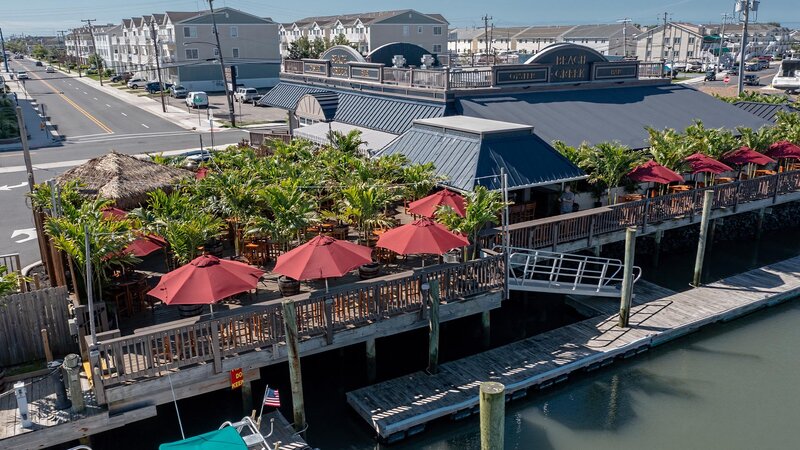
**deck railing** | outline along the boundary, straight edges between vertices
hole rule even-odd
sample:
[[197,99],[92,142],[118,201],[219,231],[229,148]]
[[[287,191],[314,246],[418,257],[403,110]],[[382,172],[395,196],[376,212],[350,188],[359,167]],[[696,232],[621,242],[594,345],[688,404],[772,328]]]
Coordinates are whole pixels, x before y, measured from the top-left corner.
[[[237,309],[221,314],[210,320],[186,319],[165,324],[157,329],[102,341],[98,344],[99,356],[93,365],[104,368],[101,381],[104,388],[144,377],[158,376],[165,371],[201,363],[214,363],[217,368],[221,367],[221,358],[259,348],[265,348],[282,342],[285,336],[282,301],[271,301]],[[296,302],[297,326],[301,337],[325,336],[328,343],[332,343],[334,334],[343,330],[366,325],[398,315],[419,311],[425,307],[421,284],[434,279],[439,281],[441,302],[446,303],[468,299],[473,295],[500,289],[504,286],[504,255],[496,255],[460,264],[444,264],[332,289],[328,293],[317,292],[298,295],[284,300]]]
[[[512,247],[535,249],[551,247],[555,250],[557,245],[585,239],[588,247],[596,236],[621,231],[630,226],[639,226],[646,232],[647,226],[668,220],[682,218],[699,219],[702,209],[704,191],[709,190],[714,192],[713,210],[724,208],[736,208],[740,204],[771,198],[775,204],[780,196],[800,190],[800,171],[791,171],[713,186],[705,189],[698,189],[599,208],[558,216],[513,224],[509,226],[509,240]],[[501,244],[501,228],[494,228],[484,233],[480,241],[484,248],[490,248]]]

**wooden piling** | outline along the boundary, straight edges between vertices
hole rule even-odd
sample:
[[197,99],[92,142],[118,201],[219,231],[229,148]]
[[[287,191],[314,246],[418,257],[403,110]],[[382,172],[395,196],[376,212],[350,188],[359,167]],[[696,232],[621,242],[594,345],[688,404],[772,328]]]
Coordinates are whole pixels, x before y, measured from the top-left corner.
[[367,339],[366,344],[366,365],[367,379],[368,383],[374,383],[377,377],[376,350],[376,340],[374,337]]
[[708,237],[706,245],[707,250],[712,250],[715,238],[716,229],[721,219],[714,219],[709,221],[709,228]]
[[491,345],[491,322],[490,311],[485,311],[481,313],[482,337],[482,344],[484,349],[488,349]]
[[694,270],[693,285],[696,286],[700,286],[705,251],[707,240],[708,225],[710,217],[711,208],[713,201],[714,192],[711,190],[705,191],[700,227],[700,230],[698,242],[698,246]]
[[660,257],[661,243],[663,238],[664,230],[658,229],[654,234],[654,241],[653,262],[653,266],[658,268]]
[[[71,409],[73,413],[78,413],[85,410],[85,405],[82,387],[80,377],[80,373],[82,362],[80,357],[75,354],[70,354],[65,357],[63,366],[66,374],[67,384],[69,388],[69,394],[72,405]],[[95,378],[95,380],[99,380],[99,378]]]
[[306,425],[304,405],[301,368],[299,350],[299,341],[296,318],[296,304],[292,301],[284,301],[283,308],[286,340],[287,354],[289,368],[292,397],[294,427],[296,431],[304,430]]
[[624,328],[628,326],[631,305],[633,286],[633,264],[635,255],[636,227],[629,227],[626,229],[625,256],[623,270],[623,278],[621,292],[621,298],[619,318],[619,326]]
[[766,210],[766,208],[760,208],[758,211],[757,221],[756,234],[756,240],[760,240],[762,236],[763,226]]
[[254,413],[253,407],[252,388],[252,382],[248,380],[245,380],[242,385],[241,390],[243,410],[245,415],[249,415]]
[[480,386],[480,397],[479,401],[480,409],[480,430],[481,450],[499,450],[504,448],[504,427],[505,405],[505,386],[497,382],[483,382]]
[[439,341],[440,326],[439,317],[439,306],[440,302],[439,281],[434,279],[429,282],[429,331],[429,347],[428,372],[432,374],[438,373]]

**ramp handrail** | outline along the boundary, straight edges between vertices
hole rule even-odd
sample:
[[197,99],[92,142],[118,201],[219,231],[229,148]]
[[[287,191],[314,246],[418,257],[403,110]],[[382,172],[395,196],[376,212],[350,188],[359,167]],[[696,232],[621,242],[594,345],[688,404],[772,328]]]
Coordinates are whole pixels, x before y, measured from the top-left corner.
[[[524,285],[525,280],[534,280],[546,283],[550,286],[556,286],[573,290],[590,288],[599,293],[603,288],[622,284],[623,278],[623,262],[618,259],[606,258],[511,247],[509,251],[509,273],[510,285]],[[633,266],[633,284],[641,277],[641,267]]]

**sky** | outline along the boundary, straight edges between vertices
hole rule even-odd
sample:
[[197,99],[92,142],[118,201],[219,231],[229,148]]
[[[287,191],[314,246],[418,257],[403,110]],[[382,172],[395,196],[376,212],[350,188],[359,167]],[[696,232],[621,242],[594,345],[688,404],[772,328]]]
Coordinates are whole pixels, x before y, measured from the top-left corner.
[[[488,14],[496,26],[512,26],[561,24],[609,23],[626,17],[639,24],[653,24],[666,12],[670,13],[671,20],[704,23],[719,23],[723,12],[732,12],[735,0],[563,0],[557,1],[527,0],[402,0],[301,0],[297,1],[251,0],[214,0],[214,7],[229,6],[260,16],[271,17],[278,22],[288,22],[308,16],[411,8],[424,13],[442,13],[454,27],[483,26],[481,17]],[[118,23],[124,18],[168,11],[194,11],[207,8],[207,0],[135,0],[130,2],[111,0],[0,0],[0,26],[6,36],[15,34],[54,35],[56,30],[64,30],[80,26],[82,19],[97,19],[99,23]],[[800,27],[800,0],[762,0],[758,17],[759,22],[776,21],[795,28]]]

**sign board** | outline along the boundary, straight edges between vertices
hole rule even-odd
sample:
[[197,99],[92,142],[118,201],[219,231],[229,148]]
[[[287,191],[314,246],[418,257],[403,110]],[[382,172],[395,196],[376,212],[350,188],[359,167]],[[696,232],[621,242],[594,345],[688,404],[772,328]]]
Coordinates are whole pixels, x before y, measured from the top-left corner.
[[242,368],[234,368],[230,372],[231,389],[236,389],[241,388],[244,382],[244,376]]
[[638,63],[622,62],[614,62],[610,63],[597,63],[593,64],[593,79],[597,80],[616,79],[620,79],[629,78],[634,79],[638,78]]
[[325,76],[329,76],[330,61],[312,60],[303,60],[303,74],[309,74]]
[[545,66],[517,65],[513,66],[495,66],[494,79],[496,85],[510,85],[519,84],[546,83],[549,79],[549,68]]
[[341,78],[348,78],[350,75],[348,63],[357,62],[365,62],[365,60],[361,54],[351,47],[344,45],[339,45],[331,47],[321,54],[319,59],[330,61],[330,76]]
[[383,64],[359,63],[349,63],[350,69],[350,78],[363,80],[381,82]]
[[730,82],[730,79],[727,75],[726,77],[724,77],[723,81],[726,85],[727,84]]

